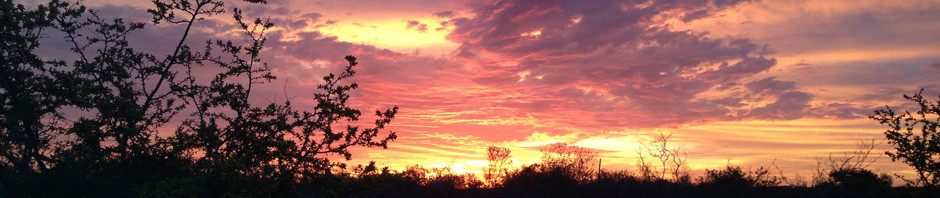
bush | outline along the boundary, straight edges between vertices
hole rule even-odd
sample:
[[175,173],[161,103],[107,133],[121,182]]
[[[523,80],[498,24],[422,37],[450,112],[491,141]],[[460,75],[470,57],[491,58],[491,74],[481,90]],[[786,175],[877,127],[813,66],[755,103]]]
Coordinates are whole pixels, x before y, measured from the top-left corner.
[[761,167],[759,169],[749,172],[745,171],[739,166],[735,166],[728,165],[724,169],[706,170],[706,173],[703,177],[699,178],[700,186],[713,195],[728,197],[730,196],[737,197],[745,196],[751,194],[755,187],[769,187],[776,186],[780,183],[780,179],[775,176],[771,176],[768,169]]
[[579,181],[566,170],[558,167],[549,167],[536,164],[524,167],[520,170],[510,174],[504,183],[502,190],[509,197],[576,197],[581,195],[579,185]]
[[884,197],[890,188],[893,181],[891,176],[884,174],[877,174],[869,170],[858,168],[850,168],[848,169],[840,169],[829,172],[828,179],[824,182],[817,185],[817,187],[830,191],[830,193],[846,195],[853,197]]

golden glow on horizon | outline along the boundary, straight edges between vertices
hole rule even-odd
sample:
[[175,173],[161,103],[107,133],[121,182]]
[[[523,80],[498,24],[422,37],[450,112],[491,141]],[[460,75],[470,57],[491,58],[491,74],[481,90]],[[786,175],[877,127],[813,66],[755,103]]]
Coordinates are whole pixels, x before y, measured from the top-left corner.
[[[702,170],[719,168],[728,164],[739,165],[749,168],[755,168],[759,166],[770,167],[772,162],[778,166],[788,175],[799,174],[805,176],[811,175],[811,166],[817,158],[824,157],[831,153],[837,156],[854,150],[858,141],[881,138],[881,126],[866,119],[845,120],[838,122],[825,119],[801,119],[788,121],[731,121],[676,128],[651,129],[636,131],[610,132],[598,134],[584,133],[552,134],[535,132],[523,140],[498,143],[493,145],[509,147],[512,152],[513,166],[517,167],[538,162],[541,158],[540,147],[549,144],[563,142],[600,151],[600,157],[603,161],[603,168],[609,170],[635,170],[636,149],[642,146],[641,142],[648,141],[659,132],[672,133],[673,138],[669,145],[680,146],[688,153],[688,164],[694,174],[701,174]],[[468,139],[470,144],[464,144],[451,141],[437,141],[432,138],[421,141],[439,142],[432,145],[410,146],[403,145],[391,146],[389,150],[379,152],[394,152],[394,158],[386,158],[385,164],[400,170],[409,165],[422,164],[428,167],[451,167],[453,172],[470,173],[478,174],[486,167],[485,150],[489,143]],[[871,168],[878,170],[910,174],[910,171],[898,166],[882,156],[876,154],[872,156],[880,159]],[[423,152],[397,152],[404,147],[426,151]],[[881,149],[887,149],[886,145],[880,142],[874,153],[881,153]],[[428,155],[428,147],[442,147],[442,150],[433,149],[435,154]]]

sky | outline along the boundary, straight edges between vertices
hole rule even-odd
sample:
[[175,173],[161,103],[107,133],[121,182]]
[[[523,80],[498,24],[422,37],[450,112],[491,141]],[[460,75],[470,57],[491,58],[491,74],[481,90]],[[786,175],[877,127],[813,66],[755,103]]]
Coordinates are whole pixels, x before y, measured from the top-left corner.
[[[231,2],[226,5],[240,7],[248,17],[270,18],[276,25],[268,37],[262,59],[269,64],[278,79],[261,87],[252,100],[258,104],[290,98],[296,106],[312,108],[317,83],[328,73],[341,71],[345,55],[358,56],[360,64],[355,80],[361,87],[353,93],[352,103],[366,112],[398,105],[401,109],[390,127],[400,137],[385,149],[357,149],[350,164],[363,164],[370,161],[397,169],[416,164],[429,167],[449,167],[460,172],[479,173],[485,164],[487,146],[509,147],[515,166],[538,162],[540,146],[561,142],[597,150],[606,170],[634,170],[638,147],[660,133],[673,134],[671,144],[686,151],[693,175],[729,164],[752,168],[777,165],[785,174],[809,177],[818,159],[854,151],[858,142],[873,139],[879,144],[873,153],[879,159],[869,168],[883,172],[910,174],[911,169],[880,154],[892,148],[883,141],[885,127],[867,118],[877,107],[910,107],[901,96],[923,87],[930,96],[940,92],[940,1],[842,0],[818,1],[786,0],[765,1],[729,0],[453,0],[361,0],[339,1],[270,0],[264,5]],[[160,52],[173,48],[182,26],[147,24],[146,29],[130,35],[134,47]],[[198,45],[209,39],[245,40],[233,27],[229,14],[199,21],[189,44]],[[149,1],[96,1],[84,2],[105,16],[118,16],[146,23]]]

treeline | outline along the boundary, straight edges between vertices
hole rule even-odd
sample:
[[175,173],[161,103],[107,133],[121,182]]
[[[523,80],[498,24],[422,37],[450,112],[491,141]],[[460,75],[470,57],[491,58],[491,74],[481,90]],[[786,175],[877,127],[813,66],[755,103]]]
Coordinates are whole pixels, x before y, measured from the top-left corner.
[[[705,170],[703,175],[692,177],[687,172],[677,177],[657,171],[645,172],[641,169],[634,171],[597,169],[597,160],[589,149],[558,143],[543,147],[543,157],[540,162],[520,167],[509,167],[509,149],[492,146],[487,149],[489,164],[484,170],[482,176],[467,173],[461,174],[456,173],[448,167],[426,168],[415,165],[402,170],[376,167],[374,162],[364,166],[358,166],[297,184],[298,195],[314,197],[937,197],[932,187],[900,186],[892,187],[892,176],[864,168],[872,144],[863,144],[855,153],[840,157],[831,157],[820,161],[817,167],[817,174],[807,181],[785,177],[778,169],[761,167],[754,169],[748,169],[733,165],[713,170]],[[646,170],[663,170],[658,167]]]
[[[893,186],[893,177],[884,173],[877,173],[864,167],[874,161],[868,158],[875,142],[861,143],[856,152],[839,157],[831,157],[818,161],[815,174],[807,182],[802,178],[787,178],[779,169],[764,167],[748,169],[733,165],[713,170],[705,170],[703,175],[692,177],[685,167],[674,168],[675,162],[665,168],[638,164],[636,171],[598,169],[596,155],[588,149],[560,143],[547,145],[542,148],[543,157],[539,163],[518,167],[509,167],[510,151],[505,148],[492,146],[487,149],[489,166],[484,168],[482,178],[470,173],[458,174],[446,167],[436,168],[424,168],[417,165],[399,171],[376,167],[374,162],[366,166],[358,166],[346,172],[325,176],[319,180],[305,184],[312,196],[319,197],[525,197],[937,197],[936,188],[910,185]],[[677,169],[682,170],[679,176],[673,176],[671,172]]]

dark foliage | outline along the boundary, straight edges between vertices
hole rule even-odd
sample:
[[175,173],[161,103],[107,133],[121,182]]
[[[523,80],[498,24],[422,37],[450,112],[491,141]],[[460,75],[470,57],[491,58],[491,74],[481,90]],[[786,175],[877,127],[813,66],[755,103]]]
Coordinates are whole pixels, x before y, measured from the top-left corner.
[[539,165],[532,165],[524,167],[520,170],[512,174],[508,177],[503,185],[503,189],[508,196],[513,197],[572,197],[581,195],[578,179],[569,171],[561,167],[555,167]]
[[597,152],[586,148],[569,145],[565,143],[553,143],[540,148],[542,156],[539,166],[532,166],[532,168],[538,168],[540,171],[557,172],[580,181],[587,181],[594,178],[597,171],[596,166],[598,162],[597,156]]
[[[231,14],[249,42],[241,43],[225,40],[209,40],[200,51],[188,42],[192,29],[204,18],[225,13],[226,5],[222,0],[155,0],[151,11],[154,24],[167,23],[186,26],[181,35],[163,55],[136,51],[126,37],[146,24],[105,17],[79,4],[53,0],[31,10],[10,0],[2,0],[0,6],[0,102],[0,197],[294,197],[302,194],[298,185],[331,173],[334,168],[345,168],[345,163],[330,160],[332,155],[350,160],[352,147],[386,147],[396,134],[382,132],[397,113],[397,107],[375,112],[374,126],[367,128],[350,125],[358,122],[362,112],[347,105],[350,91],[359,88],[356,83],[344,83],[355,74],[356,57],[346,56],[348,66],[338,74],[328,74],[314,95],[316,106],[309,110],[295,110],[289,101],[258,105],[249,102],[253,86],[275,79],[266,64],[259,59],[266,37],[265,32],[274,25],[258,18],[246,23],[239,8],[231,8]],[[41,57],[35,53],[47,31],[65,36],[43,40],[61,39],[70,46],[75,59],[61,60]],[[208,78],[193,74],[195,70],[220,72]],[[177,128],[174,134],[161,133],[160,128]],[[266,1],[247,0],[253,4]]]
[[924,90],[922,89],[911,95],[903,95],[905,99],[917,104],[918,109],[914,112],[906,110],[902,113],[898,113],[888,106],[878,110],[869,118],[879,121],[879,123],[888,127],[884,133],[889,143],[894,144],[895,152],[889,151],[885,153],[894,161],[901,161],[910,166],[916,171],[918,178],[909,180],[904,178],[911,185],[928,187],[935,190],[940,184],[940,148],[940,104],[940,96],[935,100],[931,101],[922,95]]
[[750,171],[744,171],[741,167],[728,165],[723,169],[707,170],[704,176],[700,179],[700,186],[711,194],[718,195],[724,197],[749,197],[757,195],[756,189],[776,186],[781,182],[778,178],[769,174],[769,170],[762,167],[756,170]]
[[848,169],[839,169],[831,171],[828,175],[828,179],[824,182],[820,184],[817,184],[817,188],[829,191],[829,193],[854,197],[885,197],[887,192],[890,192],[892,181],[891,175],[883,174],[876,174],[869,170],[857,168],[850,168]]

